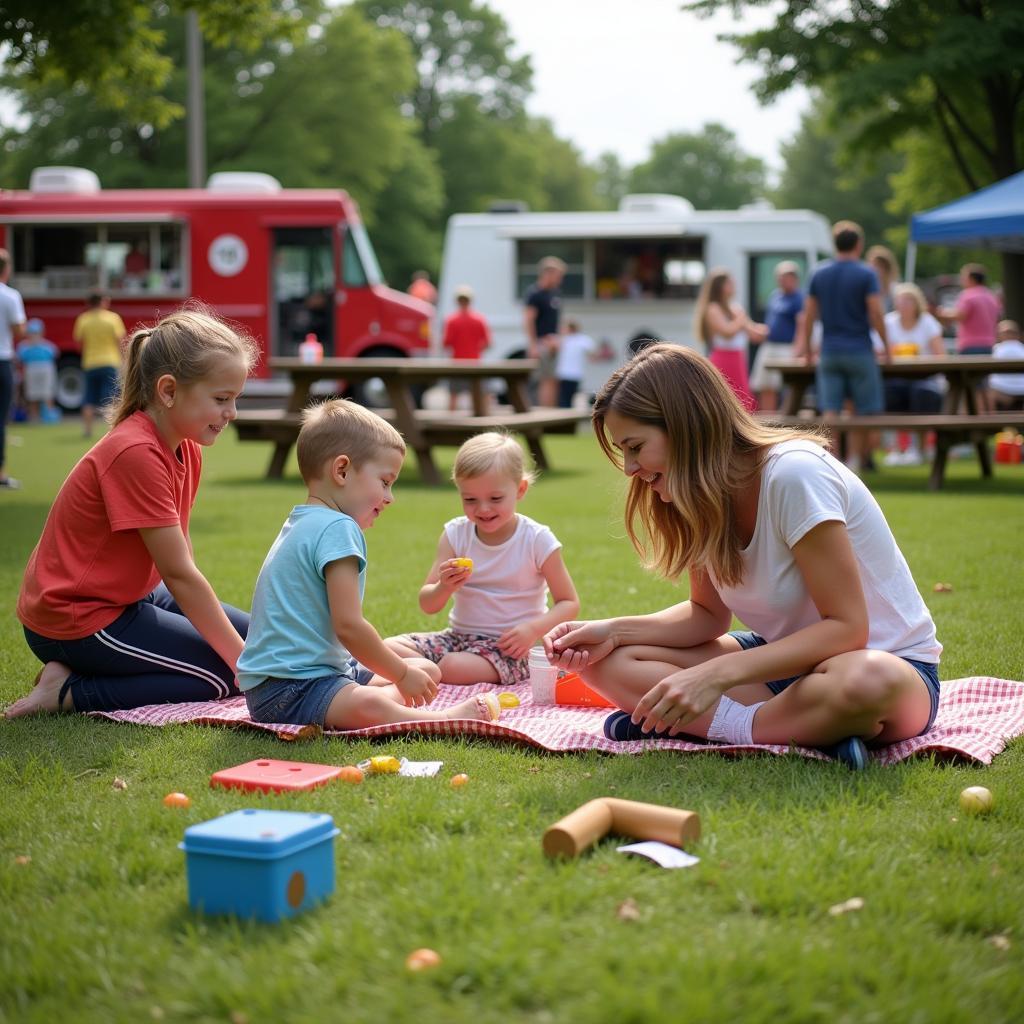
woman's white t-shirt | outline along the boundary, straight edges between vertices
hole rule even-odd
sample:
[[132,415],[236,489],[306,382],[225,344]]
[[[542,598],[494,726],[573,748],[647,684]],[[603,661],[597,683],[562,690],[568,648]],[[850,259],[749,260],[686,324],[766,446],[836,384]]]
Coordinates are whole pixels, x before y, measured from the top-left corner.
[[547,584],[541,570],[544,563],[561,545],[550,529],[518,513],[516,531],[501,545],[486,545],[477,537],[474,524],[464,515],[445,523],[444,534],[457,557],[473,558],[473,570],[466,584],[454,594],[448,626],[455,631],[497,637],[508,629],[543,614],[547,609]]
[[774,445],[763,468],[754,535],[743,553],[744,579],[737,587],[726,587],[709,574],[724,603],[748,627],[770,642],[790,635],[821,620],[791,550],[814,527],[825,522],[845,523],[859,572],[869,618],[868,648],[936,665],[943,648],[936,639],[935,626],[881,510],[863,482],[821,447],[811,442],[795,440]]
[[920,315],[913,326],[908,328],[903,325],[898,310],[885,314],[884,320],[890,345],[915,345],[917,349],[916,356],[932,356],[930,343],[933,338],[942,334],[941,324],[929,313],[925,312]]

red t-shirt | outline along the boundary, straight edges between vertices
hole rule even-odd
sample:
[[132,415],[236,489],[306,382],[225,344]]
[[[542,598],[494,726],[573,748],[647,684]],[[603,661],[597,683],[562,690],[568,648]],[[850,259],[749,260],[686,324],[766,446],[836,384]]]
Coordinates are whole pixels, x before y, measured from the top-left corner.
[[169,450],[149,416],[138,411],[107,434],[77,464],[63,484],[51,508],[40,539],[29,559],[17,605],[17,615],[24,626],[51,639],[81,639],[111,624],[129,606],[152,592],[161,578],[139,533],[139,528],[179,526],[187,536],[189,517],[199,484],[202,458],[199,444],[185,439],[176,453]]
[[997,327],[1001,311],[999,300],[993,292],[983,285],[972,285],[963,290],[957,298],[956,308],[964,313],[964,318],[958,322],[957,347],[958,351],[968,347],[993,346],[997,339]]
[[490,332],[487,322],[483,316],[471,310],[461,310],[452,314],[446,319],[443,344],[445,349],[451,350],[453,358],[478,359],[481,353],[490,343]]

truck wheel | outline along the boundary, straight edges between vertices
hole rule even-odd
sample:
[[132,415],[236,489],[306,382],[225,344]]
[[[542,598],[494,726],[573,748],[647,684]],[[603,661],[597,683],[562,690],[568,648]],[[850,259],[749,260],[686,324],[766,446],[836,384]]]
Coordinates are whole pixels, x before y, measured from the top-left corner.
[[57,372],[56,397],[57,403],[65,412],[76,412],[83,406],[85,391],[85,377],[78,356],[64,356],[58,361]]
[[[388,408],[390,402],[385,385],[380,378],[373,378],[350,386],[347,396],[359,404],[369,408]],[[385,345],[371,347],[360,354],[360,358],[406,358],[407,354],[400,349]]]

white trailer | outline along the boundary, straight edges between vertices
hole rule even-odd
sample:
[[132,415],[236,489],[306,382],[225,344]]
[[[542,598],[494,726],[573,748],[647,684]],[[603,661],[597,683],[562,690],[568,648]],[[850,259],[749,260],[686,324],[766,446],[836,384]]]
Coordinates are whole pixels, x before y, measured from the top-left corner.
[[629,340],[641,333],[695,347],[692,319],[698,290],[706,272],[715,267],[727,268],[736,280],[738,298],[755,318],[760,317],[774,286],[774,265],[782,259],[796,261],[806,273],[831,250],[829,223],[820,215],[806,210],[776,210],[759,203],[734,211],[696,211],[685,198],[663,195],[633,195],[624,197],[618,211],[533,213],[512,211],[453,215],[447,226],[439,288],[439,325],[433,336],[439,349],[444,318],[454,309],[456,287],[468,284],[474,291],[474,307],[490,321],[494,341],[485,358],[507,358],[525,354],[523,296],[535,278],[537,261],[550,254],[562,258],[569,267],[562,288],[563,317],[578,320],[585,334],[611,343],[616,359],[590,365],[583,390],[593,392],[628,355]]

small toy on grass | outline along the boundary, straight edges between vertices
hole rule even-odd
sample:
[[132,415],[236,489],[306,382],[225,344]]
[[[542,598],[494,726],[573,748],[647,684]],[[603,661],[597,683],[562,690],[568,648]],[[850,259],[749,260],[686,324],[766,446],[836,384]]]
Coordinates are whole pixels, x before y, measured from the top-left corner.
[[960,807],[965,813],[973,815],[980,815],[989,813],[993,809],[994,803],[992,793],[985,787],[976,786],[966,788],[960,793],[959,800]]
[[338,777],[340,781],[346,782],[352,784],[361,784],[364,780],[364,773],[362,769],[354,765],[347,765],[342,767]]
[[279,792],[306,791],[324,785],[341,776],[344,769],[339,766],[262,758],[216,772],[210,778],[210,786],[249,791]]
[[436,967],[440,965],[442,961],[440,954],[433,950],[428,948],[423,948],[412,951],[406,958],[405,965],[408,970],[414,972],[418,972]]
[[458,788],[466,785],[469,780],[469,776],[464,773],[460,773],[453,776],[450,781],[451,788]]
[[333,839],[340,833],[329,814],[245,809],[186,828],[180,849],[185,850],[190,907],[209,914],[229,914],[272,922],[295,915],[326,899],[334,890]]
[[398,774],[401,769],[401,763],[398,758],[391,755],[382,755],[369,758],[367,761],[360,762],[359,767],[371,774]]
[[168,807],[187,808],[191,806],[191,800],[186,794],[179,792],[170,792],[163,799],[164,805]]
[[564,857],[573,859],[610,832],[640,840],[653,840],[681,848],[691,841],[696,841],[700,835],[700,819],[696,812],[615,798],[598,798],[583,805],[547,829],[543,838],[543,850],[549,858]]

